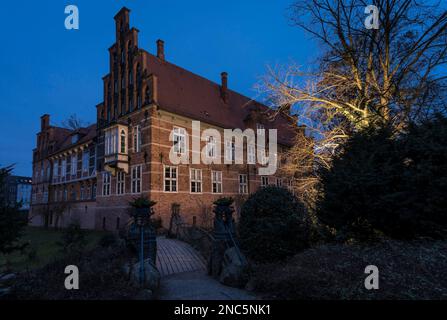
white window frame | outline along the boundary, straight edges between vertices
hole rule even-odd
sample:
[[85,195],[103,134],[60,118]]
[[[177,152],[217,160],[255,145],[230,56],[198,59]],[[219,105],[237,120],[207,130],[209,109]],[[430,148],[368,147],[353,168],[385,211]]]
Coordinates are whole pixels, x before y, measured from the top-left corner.
[[261,123],[256,123],[257,136],[258,135],[265,135],[265,125]]
[[248,178],[247,174],[239,174],[239,194],[248,194]]
[[102,175],[103,184],[102,189],[102,195],[105,196],[110,196],[111,194],[111,174],[108,172],[103,172]]
[[77,154],[75,153],[71,155],[71,172],[70,172],[72,176],[76,176],[77,172]]
[[65,179],[66,177],[67,162],[66,159],[64,159],[62,160],[61,171],[61,175],[62,179]]
[[267,187],[269,184],[269,177],[267,176],[261,176],[261,187]]
[[119,171],[117,174],[116,183],[117,181],[116,188],[116,193],[117,195],[121,195],[125,194],[125,172],[123,171]]
[[235,160],[235,141],[231,140],[226,140],[225,143],[225,159],[228,161],[234,162]]
[[[203,182],[202,177],[202,170],[200,169],[190,168],[190,193],[192,193],[201,194],[203,189],[202,188],[203,184],[201,183]],[[195,187],[195,191],[193,191],[193,186]]]
[[82,156],[82,172],[83,174],[87,173],[88,175],[89,169],[90,151],[88,150],[84,150]]
[[[179,174],[177,166],[164,166],[163,169],[163,191],[166,193],[177,193],[178,191],[178,174]],[[168,191],[166,189],[166,181],[170,181],[170,187]],[[166,177],[166,169],[169,169],[169,177]],[[175,190],[173,190],[173,182],[175,182]],[[175,178],[173,178],[173,174],[172,174],[175,170]]]
[[222,194],[223,192],[223,186],[222,171],[211,171],[211,182],[212,180],[211,187],[211,192],[215,194]]
[[53,164],[53,181],[57,181],[58,175],[58,161],[54,161]]
[[276,182],[277,187],[282,187],[283,185],[283,179],[282,178],[278,178],[277,177]]
[[174,127],[173,130],[173,151],[177,153],[178,154],[185,154],[186,152],[186,129],[181,127]]
[[206,150],[206,154],[207,158],[211,159],[215,159],[217,156],[217,151],[216,153],[217,148],[217,144],[216,140],[214,136],[208,136],[207,139]]
[[142,165],[138,165],[131,168],[131,193],[134,194],[140,194],[142,191]]
[[141,129],[140,125],[136,125],[133,129],[133,144],[134,152],[140,152],[141,150]]
[[247,147],[247,163],[250,164],[256,164],[256,150],[255,145],[252,145],[248,144]]

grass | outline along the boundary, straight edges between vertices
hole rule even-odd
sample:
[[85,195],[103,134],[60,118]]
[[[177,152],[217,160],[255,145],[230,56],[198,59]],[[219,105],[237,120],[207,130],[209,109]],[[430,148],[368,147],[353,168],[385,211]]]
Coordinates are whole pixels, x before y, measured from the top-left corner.
[[[62,230],[48,229],[33,227],[26,227],[22,237],[20,243],[29,242],[29,245],[23,253],[17,252],[7,255],[0,254],[0,273],[8,269],[11,271],[15,272],[42,267],[56,260],[62,256],[60,250],[60,248],[57,243],[61,240]],[[85,231],[87,243],[85,250],[90,250],[97,246],[99,239],[106,233],[101,231],[92,231]]]

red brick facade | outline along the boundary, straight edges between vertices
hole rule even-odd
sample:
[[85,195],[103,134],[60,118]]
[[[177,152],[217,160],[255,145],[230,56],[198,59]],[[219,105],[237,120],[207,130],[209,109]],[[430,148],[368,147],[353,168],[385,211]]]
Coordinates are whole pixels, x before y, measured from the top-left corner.
[[[236,198],[236,207],[247,194],[256,190],[267,178],[259,177],[256,164],[231,165],[223,164],[192,164],[173,166],[169,158],[169,152],[173,144],[169,137],[174,127],[183,128],[191,136],[192,120],[201,121],[201,131],[211,128],[223,133],[224,128],[256,129],[259,124],[268,129],[278,129],[279,149],[287,148],[294,138],[288,123],[283,117],[271,118],[267,107],[229,89],[227,73],[222,73],[222,83],[219,85],[165,61],[164,41],[157,41],[157,55],[153,55],[138,47],[138,30],[129,26],[129,10],[124,8],[115,16],[116,26],[116,43],[109,49],[110,61],[110,72],[104,78],[104,101],[97,106],[97,123],[87,128],[82,128],[74,131],[52,126],[48,115],[43,116],[41,130],[37,136],[37,146],[33,155],[33,174],[32,225],[64,225],[77,220],[83,228],[115,230],[123,226],[128,220],[129,201],[142,194],[157,202],[155,209],[156,215],[160,216],[165,226],[169,225],[172,203],[179,203],[181,215],[187,223],[209,224],[212,216],[211,209],[213,201],[219,197],[230,196]],[[288,183],[287,179],[278,180],[278,175],[268,177],[268,183]],[[225,153],[224,146],[221,146],[221,158]],[[201,148],[205,147],[206,141],[201,141]]]

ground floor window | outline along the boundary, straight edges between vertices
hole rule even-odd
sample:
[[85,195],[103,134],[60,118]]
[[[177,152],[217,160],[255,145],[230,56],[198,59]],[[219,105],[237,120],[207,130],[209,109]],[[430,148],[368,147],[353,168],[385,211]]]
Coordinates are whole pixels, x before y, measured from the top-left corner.
[[164,168],[164,191],[167,192],[177,192],[177,181],[178,171],[177,173],[178,167],[166,166]]
[[277,187],[282,187],[283,185],[283,180],[281,178],[277,178]]
[[261,187],[267,187],[269,184],[269,180],[268,176],[262,176],[261,179]]
[[131,192],[134,193],[141,193],[141,188],[142,166],[140,165],[133,167],[131,173]]
[[117,175],[117,194],[121,195],[125,193],[125,172],[123,171],[119,171]]
[[212,176],[211,174],[212,182],[212,192],[215,193],[222,193],[222,172],[220,171],[212,171]]
[[190,191],[193,193],[201,193],[202,191],[202,170],[198,169],[195,169],[191,168],[190,171],[190,177],[191,187]]
[[242,194],[247,194],[248,192],[248,178],[246,174],[240,174],[239,177],[239,193]]
[[108,172],[104,172],[102,176],[103,180],[103,193],[102,191],[103,196],[107,196],[110,195],[111,177],[110,173]]

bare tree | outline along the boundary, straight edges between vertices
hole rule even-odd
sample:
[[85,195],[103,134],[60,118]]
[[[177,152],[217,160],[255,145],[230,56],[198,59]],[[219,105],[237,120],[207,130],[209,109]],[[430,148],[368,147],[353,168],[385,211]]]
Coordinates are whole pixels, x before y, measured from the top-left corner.
[[379,0],[373,1],[379,11],[379,29],[367,29],[365,25],[365,9],[369,2],[360,0],[299,0],[290,9],[292,23],[314,36],[322,45],[322,54],[318,59],[317,67],[309,71],[305,70],[295,65],[271,69],[265,83],[265,87],[272,101],[278,106],[293,106],[294,111],[307,118],[314,120],[317,115],[327,124],[340,123],[347,124],[355,129],[377,122],[391,122],[398,128],[403,128],[408,121],[417,119],[445,107],[445,96],[442,92],[446,84],[445,68],[447,59],[447,13],[440,2],[430,5],[425,1],[409,0]]
[[76,130],[87,126],[88,124],[79,118],[76,114],[73,114],[69,116],[69,118],[63,121],[62,122],[62,126],[65,128],[72,130]]
[[[316,38],[321,46],[321,52],[314,66],[305,69],[295,64],[271,67],[260,88],[280,114],[297,119],[306,126],[306,136],[299,129],[299,123],[295,121],[297,136],[296,144],[286,154],[288,161],[281,169],[294,178],[295,191],[309,203],[314,197],[319,180],[315,168],[319,166],[329,167],[334,154],[340,151],[339,145],[355,131],[372,124],[385,123],[392,124],[398,131],[403,130],[410,121],[419,120],[436,111],[445,110],[446,106],[444,91],[446,83],[445,69],[447,58],[447,13],[440,3],[412,0],[377,0],[372,2],[357,0],[298,0],[290,8],[290,19],[292,23]],[[375,4],[379,11],[379,29],[368,29],[365,25],[365,8],[370,4]]]

